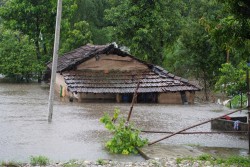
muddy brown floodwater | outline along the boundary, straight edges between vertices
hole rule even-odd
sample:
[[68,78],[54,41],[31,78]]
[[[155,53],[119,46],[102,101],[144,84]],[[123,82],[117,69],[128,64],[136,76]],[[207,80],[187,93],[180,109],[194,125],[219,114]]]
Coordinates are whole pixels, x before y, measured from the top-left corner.
[[[48,89],[44,88],[37,84],[12,84],[0,83],[0,161],[7,160],[28,161],[30,156],[42,155],[46,156],[55,161],[66,161],[72,159],[90,160],[94,161],[98,159],[111,159],[121,161],[144,161],[140,156],[126,156],[109,154],[104,148],[104,143],[110,135],[99,121],[99,119],[105,112],[112,113],[115,107],[119,107],[123,116],[127,116],[131,104],[103,103],[80,103],[76,102],[70,103],[67,98],[63,99],[55,96],[53,119],[52,123],[48,123],[47,119],[48,113]],[[145,130],[149,130],[176,131],[186,127],[208,119],[219,116],[231,111],[223,106],[212,104],[178,105],[146,104],[136,104],[133,110],[131,119],[138,128]],[[247,149],[248,143],[246,137],[242,136],[226,134],[214,134],[212,135],[177,135],[161,142],[163,144],[197,145],[201,146],[218,147],[238,148]],[[149,138],[150,141],[161,138],[165,134],[143,134],[143,136]],[[191,130],[194,131],[211,131],[209,123]],[[244,111],[237,114],[244,114]]]

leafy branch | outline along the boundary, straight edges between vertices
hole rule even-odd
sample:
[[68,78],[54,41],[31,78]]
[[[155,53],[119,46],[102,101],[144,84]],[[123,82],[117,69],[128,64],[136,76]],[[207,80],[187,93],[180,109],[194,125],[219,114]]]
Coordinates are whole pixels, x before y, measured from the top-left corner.
[[[120,109],[115,108],[114,112],[113,117],[106,113],[104,115],[100,120],[100,122],[104,123],[106,128],[114,134],[112,139],[108,140],[105,145],[108,150],[113,153],[124,154],[128,154],[132,153],[137,154],[138,152],[136,148],[142,147],[149,142],[148,141],[147,139],[141,139],[139,135],[140,131],[133,126],[132,124],[128,124],[125,120],[124,118],[119,118]],[[117,119],[117,124],[115,124],[115,123]]]

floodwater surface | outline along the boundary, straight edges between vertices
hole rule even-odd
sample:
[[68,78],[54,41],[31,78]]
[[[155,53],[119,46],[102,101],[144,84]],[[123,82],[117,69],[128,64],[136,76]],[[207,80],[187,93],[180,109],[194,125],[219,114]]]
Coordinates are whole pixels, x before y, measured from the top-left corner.
[[[11,160],[28,161],[30,156],[34,156],[41,155],[46,156],[55,161],[67,161],[71,159],[91,160],[95,161],[98,159],[110,159],[124,161],[144,161],[140,156],[128,156],[109,154],[104,147],[104,143],[109,139],[110,134],[99,121],[105,112],[112,113],[115,107],[120,108],[122,116],[127,116],[131,104],[105,103],[87,103],[69,102],[67,98],[63,98],[55,97],[54,106],[53,119],[52,123],[48,123],[47,119],[48,115],[48,102],[49,90],[38,84],[12,84],[0,83],[0,161],[7,160]],[[137,127],[143,130],[170,131],[177,131],[192,125],[227,113],[233,111],[219,105],[213,104],[177,105],[153,104],[135,104],[131,119]],[[163,144],[197,145],[201,146],[237,148],[248,149],[248,143],[247,138],[243,136],[228,134],[215,134],[211,135],[177,135],[161,142]],[[167,135],[165,134],[142,134],[143,137],[147,137],[149,141],[153,141]],[[210,123],[192,129],[192,131],[212,131],[210,127]],[[245,111],[236,114],[245,114]]]

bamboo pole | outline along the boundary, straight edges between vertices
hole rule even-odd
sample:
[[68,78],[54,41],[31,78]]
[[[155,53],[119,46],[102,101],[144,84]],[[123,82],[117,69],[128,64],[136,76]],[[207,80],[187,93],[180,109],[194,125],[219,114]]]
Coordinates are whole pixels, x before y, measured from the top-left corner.
[[152,145],[166,139],[176,135],[180,133],[193,128],[207,123],[213,121],[211,120],[215,120],[226,116],[237,112],[247,108],[248,107],[240,109],[239,109],[235,111],[229,113],[222,116],[211,119],[197,124],[181,130],[169,135],[157,140],[150,143],[148,144],[151,145]]
[[137,92],[139,88],[140,82],[140,80],[137,84],[137,86],[134,93],[131,105],[127,120],[127,122],[129,122],[132,112],[134,104],[137,98]]
[[[248,131],[219,131],[221,132],[217,131],[219,132],[184,132],[178,133],[182,135],[193,134],[214,134],[229,133],[248,133]],[[173,134],[174,132],[157,131],[151,131],[143,130],[140,132],[149,133],[162,133],[160,134],[164,133],[163,134],[167,133],[169,134]]]
[[53,109],[54,91],[54,89],[56,77],[57,66],[58,56],[59,45],[60,33],[61,16],[62,10],[62,0],[58,0],[57,7],[56,25],[55,30],[55,38],[54,42],[53,59],[52,66],[51,79],[50,90],[49,99],[49,103],[48,107],[49,113],[48,118],[48,122],[50,122],[52,121]]

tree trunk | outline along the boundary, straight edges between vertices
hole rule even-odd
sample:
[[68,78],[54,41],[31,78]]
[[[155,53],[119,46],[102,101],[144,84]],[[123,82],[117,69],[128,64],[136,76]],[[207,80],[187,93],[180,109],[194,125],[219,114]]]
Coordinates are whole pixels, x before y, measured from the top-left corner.
[[204,80],[204,93],[206,101],[209,101],[208,91],[207,88],[207,83],[205,78]]
[[203,74],[204,89],[205,100],[208,101],[209,101],[209,92],[207,82],[207,78],[204,71],[203,72],[204,76]]
[[226,59],[226,62],[229,63],[230,51],[228,48],[226,51],[226,57],[227,55]]

